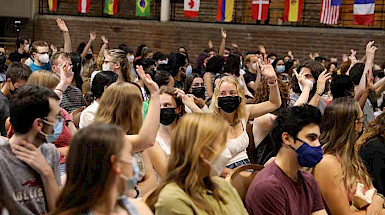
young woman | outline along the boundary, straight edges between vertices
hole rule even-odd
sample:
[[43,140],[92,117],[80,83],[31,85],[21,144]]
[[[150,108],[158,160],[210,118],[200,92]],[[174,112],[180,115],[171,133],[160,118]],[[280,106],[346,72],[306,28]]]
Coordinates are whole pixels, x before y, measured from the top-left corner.
[[227,148],[231,151],[232,158],[227,166],[230,169],[250,163],[250,161],[247,155],[246,150],[249,144],[249,138],[246,129],[246,125],[247,121],[273,111],[281,106],[281,101],[276,74],[272,66],[264,61],[261,73],[267,78],[270,92],[269,95],[269,101],[257,104],[245,104],[245,96],[237,79],[231,76],[226,76],[221,79],[216,87],[210,107],[213,113],[226,120],[226,121],[230,126],[229,131],[227,134]]
[[360,137],[355,144],[355,148],[364,162],[370,175],[373,177],[373,185],[377,190],[378,193],[385,194],[385,164],[384,160],[385,150],[385,113],[383,113],[374,119],[375,120],[370,123],[367,128]]
[[[142,94],[137,86],[126,82],[117,82],[108,87],[101,98],[98,110],[95,117],[95,123],[104,123],[119,125],[125,133],[130,136],[135,135],[141,132],[142,122]],[[135,151],[134,157],[136,157],[140,172],[138,186],[128,194],[131,197],[140,197],[150,190],[156,187],[156,177],[153,171],[153,167],[146,150]],[[153,136],[148,132],[147,138]],[[159,124],[155,123],[156,129]],[[150,120],[148,116],[145,120]],[[151,132],[157,133],[155,130]]]
[[321,132],[320,141],[323,146],[324,156],[320,163],[313,169],[313,174],[318,184],[326,205],[329,214],[385,214],[385,212],[382,208],[384,201],[379,195],[373,195],[372,202],[366,209],[362,209],[353,212],[350,206],[357,187],[357,183],[361,183],[365,186],[365,190],[369,190],[373,187],[370,177],[361,159],[358,154],[354,149],[355,142],[363,128],[364,115],[358,103],[351,98],[338,98],[326,107],[321,123]]
[[148,198],[147,202],[154,211],[159,215],[165,215],[182,214],[186,215],[201,214],[247,214],[242,202],[236,190],[226,181],[218,176],[222,171],[230,157],[230,153],[226,147],[226,139],[228,127],[224,120],[211,114],[197,113],[192,113],[181,118],[173,133],[171,144],[171,154],[169,159],[167,175],[162,183]]
[[[198,105],[202,110],[204,112],[209,112],[209,110],[206,104],[206,100],[207,96],[205,85],[203,77],[199,74],[195,73],[190,74],[192,75],[187,76],[184,86],[184,92],[187,94],[191,94],[195,96],[196,97],[196,101]],[[191,110],[187,109],[185,110],[191,114]]]
[[102,66],[102,70],[105,71],[112,71],[119,75],[119,81],[132,82],[133,80],[131,70],[131,65],[128,61],[126,57],[126,53],[122,50],[116,49],[110,49],[112,50],[108,50],[105,54],[104,62]]
[[118,126],[103,124],[95,124],[81,130],[74,137],[71,143],[71,147],[67,161],[67,181],[57,201],[57,209],[53,214],[67,215],[74,214],[128,214],[132,215],[145,214],[153,214],[145,205],[139,201],[134,199],[129,199],[124,195],[125,191],[132,190],[138,179],[138,172],[135,160],[132,155],[132,146],[129,141],[125,141],[124,133]]

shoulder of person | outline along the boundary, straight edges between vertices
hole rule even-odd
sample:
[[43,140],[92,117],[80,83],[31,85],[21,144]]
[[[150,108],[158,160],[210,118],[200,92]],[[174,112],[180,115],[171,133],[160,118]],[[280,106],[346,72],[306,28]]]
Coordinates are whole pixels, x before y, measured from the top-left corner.
[[56,146],[54,144],[50,143],[43,143],[39,148],[44,156],[46,157],[47,156],[54,156],[56,155],[60,157],[59,152],[57,150]]
[[172,205],[174,201],[183,200],[181,201],[186,201],[190,202],[191,201],[190,199],[183,189],[179,187],[176,183],[170,183],[166,185],[165,185],[161,191],[160,191],[158,199],[158,203],[160,200],[163,204],[167,205],[168,204]]
[[376,148],[376,149],[378,148],[385,149],[384,138],[383,139],[380,135],[376,135],[378,136],[373,137],[366,142],[362,147],[363,148]]
[[337,156],[329,154],[325,154],[323,158],[315,167],[313,173],[313,175],[318,176],[316,175],[323,176],[331,174],[337,174],[341,172],[341,163],[337,157]]
[[136,208],[139,213],[139,214],[144,215],[151,215],[153,214],[151,210],[148,206],[147,204],[146,204],[142,201],[138,199],[132,199],[130,198],[128,199],[131,204]]

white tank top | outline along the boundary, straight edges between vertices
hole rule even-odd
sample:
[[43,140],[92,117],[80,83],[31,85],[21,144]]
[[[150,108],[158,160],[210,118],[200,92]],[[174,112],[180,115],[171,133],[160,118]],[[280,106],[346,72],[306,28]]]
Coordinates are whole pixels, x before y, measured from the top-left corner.
[[248,158],[246,150],[249,144],[249,138],[246,129],[246,121],[244,120],[241,121],[243,128],[243,132],[241,135],[234,139],[228,139],[226,143],[226,145],[230,152],[231,152],[232,158],[227,165],[229,165],[238,161],[240,161]]
[[156,140],[159,144],[163,150],[166,156],[166,158],[170,158],[169,157],[171,153],[171,148],[170,143],[168,143],[159,135],[157,135],[156,138]]

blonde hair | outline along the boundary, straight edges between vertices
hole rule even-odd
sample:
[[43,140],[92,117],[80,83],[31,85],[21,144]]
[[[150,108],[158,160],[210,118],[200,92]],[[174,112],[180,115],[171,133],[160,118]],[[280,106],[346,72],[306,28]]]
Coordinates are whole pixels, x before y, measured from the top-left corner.
[[100,123],[115,124],[120,126],[125,129],[126,134],[138,134],[139,131],[142,125],[142,105],[143,101],[141,93],[138,87],[133,84],[125,82],[116,82],[108,87],[103,94],[100,100],[99,107],[97,113],[95,117],[95,123]]
[[220,109],[218,105],[218,99],[220,92],[220,88],[223,83],[226,82],[233,84],[236,86],[236,90],[238,95],[241,99],[241,102],[239,106],[235,112],[234,123],[234,125],[238,124],[242,119],[242,118],[246,116],[246,100],[241,86],[239,82],[235,77],[231,76],[223,76],[225,77],[221,78],[218,84],[215,89],[210,107],[211,112],[216,115],[221,115]]
[[342,174],[342,178],[344,185],[347,190],[351,190],[355,186],[357,182],[363,183],[367,187],[371,187],[371,179],[362,160],[354,148],[356,140],[355,137],[355,124],[359,117],[360,107],[358,103],[351,98],[344,98],[346,97],[333,100],[333,102],[326,107],[321,123],[321,131],[320,142],[322,142],[324,154],[330,154],[335,156],[341,161]]
[[43,70],[39,70],[34,72],[29,76],[29,77],[27,81],[27,85],[36,85],[46,87],[50,89],[54,89],[59,83],[60,82],[60,78],[55,74],[49,71]]
[[133,78],[131,72],[131,65],[128,61],[126,57],[126,53],[122,50],[118,49],[110,49],[112,50],[108,50],[107,54],[112,57],[112,61],[120,64],[121,71],[123,78],[124,81],[128,82],[132,82],[133,80]]
[[201,152],[204,147],[211,147],[220,140],[221,147],[226,148],[226,141],[228,126],[224,120],[212,114],[204,113],[192,113],[182,117],[175,129],[172,135],[171,142],[171,154],[168,160],[168,172],[163,182],[149,197],[146,202],[152,209],[154,212],[154,206],[161,190],[169,183],[175,183],[186,193],[196,206],[204,210],[210,214],[214,213],[211,207],[203,198],[199,190],[208,190],[212,192],[212,196],[218,201],[220,201],[225,204],[227,203],[221,195],[219,194],[218,187],[209,177],[205,178],[200,178],[201,172],[206,171],[208,167],[201,157]]

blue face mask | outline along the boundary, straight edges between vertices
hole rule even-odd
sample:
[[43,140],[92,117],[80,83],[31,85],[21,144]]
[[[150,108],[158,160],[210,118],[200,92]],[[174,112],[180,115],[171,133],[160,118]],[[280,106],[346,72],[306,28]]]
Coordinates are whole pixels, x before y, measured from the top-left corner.
[[[52,134],[46,134],[41,131],[41,133],[45,136],[47,143],[51,143],[57,140],[59,136],[60,136],[62,132],[63,126],[62,118],[61,117],[57,120],[56,124],[53,125],[53,128],[54,130]],[[42,121],[47,124],[52,125],[51,123],[45,120]]]
[[186,71],[186,76],[188,76],[192,74],[192,68],[189,64],[189,66],[187,66]]
[[123,178],[126,182],[126,184],[125,193],[130,190],[134,188],[138,183],[139,175],[139,168],[137,164],[135,158],[132,164],[132,167],[134,172],[134,176],[132,177],[131,178],[122,174],[121,173],[121,178]]
[[277,73],[281,73],[285,72],[285,66],[283,65],[278,65],[277,68]]
[[298,154],[298,161],[300,166],[305,167],[313,167],[317,165],[322,159],[323,158],[323,154],[322,147],[320,146],[313,147],[308,144],[305,142],[295,137],[294,136],[294,140],[297,140],[303,143],[298,149],[294,149],[291,145],[290,147]]

